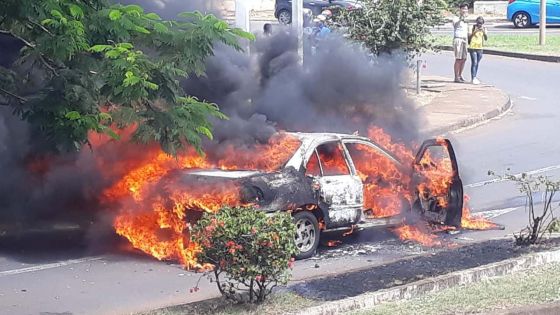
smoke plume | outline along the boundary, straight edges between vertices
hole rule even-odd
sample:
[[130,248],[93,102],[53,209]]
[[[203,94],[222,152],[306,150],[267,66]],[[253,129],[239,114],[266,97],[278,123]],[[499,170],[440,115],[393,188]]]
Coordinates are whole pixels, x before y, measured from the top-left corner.
[[[368,126],[380,126],[400,140],[413,142],[417,137],[417,118],[412,102],[406,98],[400,86],[406,69],[406,63],[399,58],[389,56],[372,58],[363,50],[336,36],[319,44],[314,55],[307,53],[303,67],[299,63],[296,38],[288,32],[279,29],[273,37],[260,37],[251,47],[251,54],[236,51],[229,47],[219,46],[207,63],[207,76],[187,78],[182,84],[187,93],[217,104],[231,118],[227,121],[215,121],[214,141],[207,141],[206,148],[218,158],[221,153],[220,147],[226,144],[249,150],[253,144],[264,143],[278,130],[314,132],[338,132],[367,134]],[[136,145],[107,144],[95,151],[85,148],[79,153],[50,156],[40,150],[41,139],[32,134],[28,125],[14,116],[8,108],[0,108],[0,225],[26,224],[52,220],[92,220],[102,207],[99,198],[102,191],[118,180],[119,165],[142,154],[143,150]],[[203,7],[204,1],[131,1],[120,2],[143,4],[147,11],[155,11],[166,18],[173,17],[179,12]],[[114,172],[105,172],[104,168],[111,168]]]

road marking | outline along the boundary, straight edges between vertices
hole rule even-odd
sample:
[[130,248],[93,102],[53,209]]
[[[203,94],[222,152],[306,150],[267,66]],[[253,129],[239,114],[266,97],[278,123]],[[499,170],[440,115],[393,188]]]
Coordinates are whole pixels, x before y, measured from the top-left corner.
[[0,277],[31,272],[39,271],[49,269],[61,267],[86,262],[99,260],[104,257],[85,257],[87,258],[76,259],[70,260],[54,263],[34,266],[32,267],[17,269],[13,270],[1,271],[0,273]]
[[472,213],[476,216],[479,215],[487,219],[491,219],[506,214],[515,210],[519,208],[517,207],[513,207],[509,208],[499,209],[484,211]]
[[[550,166],[526,172],[519,173],[514,175],[515,177],[519,177],[524,173],[528,175],[534,175],[560,169],[560,165],[553,165],[555,166]],[[465,187],[474,188],[484,186],[490,184],[506,181],[509,179],[500,178],[496,178],[494,179],[488,180],[470,184],[466,185],[465,186]]]
[[535,101],[538,99],[536,98],[525,96],[521,96],[517,98],[527,100],[533,101]]

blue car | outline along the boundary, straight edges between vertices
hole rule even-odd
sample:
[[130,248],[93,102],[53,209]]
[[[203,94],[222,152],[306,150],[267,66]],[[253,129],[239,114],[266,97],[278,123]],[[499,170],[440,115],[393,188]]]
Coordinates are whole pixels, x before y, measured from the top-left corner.
[[[517,28],[525,28],[539,23],[540,19],[540,0],[509,0],[507,10],[507,19],[513,22],[514,26]],[[546,20],[547,24],[560,24],[560,0],[547,0],[546,12],[547,14]]]

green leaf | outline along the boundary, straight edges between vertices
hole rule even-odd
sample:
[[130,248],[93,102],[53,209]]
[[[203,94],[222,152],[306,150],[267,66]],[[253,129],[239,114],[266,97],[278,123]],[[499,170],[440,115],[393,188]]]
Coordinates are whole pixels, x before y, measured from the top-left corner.
[[170,30],[162,23],[157,22],[159,23],[154,23],[154,25],[153,26],[156,31],[157,32],[162,33],[166,33]]
[[112,116],[108,113],[102,112],[103,113],[99,113],[99,116],[98,114],[100,120],[106,120],[110,121],[112,120]]
[[123,80],[123,83],[125,87],[132,86],[137,84],[141,81],[140,78],[139,78],[135,76],[130,76],[132,77],[128,77]]
[[83,11],[78,5],[74,4],[70,4],[69,7],[70,13],[73,17],[77,18],[81,18],[84,16]]
[[108,58],[114,59],[120,56],[122,54],[117,50],[114,49],[107,51],[105,55]]
[[102,52],[112,48],[114,46],[108,45],[95,45],[91,47],[88,49],[92,52]]
[[114,21],[118,20],[120,19],[122,15],[121,11],[113,9],[114,10],[111,10],[109,14],[109,18]]
[[123,10],[128,13],[143,13],[144,11],[144,10],[141,6],[137,5],[128,5],[123,7]]
[[134,29],[135,31],[145,34],[150,34],[150,31],[143,27],[139,26],[135,26]]
[[158,15],[154,13],[149,13],[144,16],[147,18],[153,20],[161,20],[161,17]]
[[57,10],[51,10],[51,15],[59,19],[63,19],[63,16],[61,12]]
[[129,50],[135,47],[130,43],[128,43],[124,42],[126,43],[121,43],[117,44],[117,47],[127,49],[125,50]]
[[44,25],[50,25],[55,21],[52,19],[43,19],[45,20],[41,21],[41,24]]
[[203,126],[200,126],[196,128],[197,129],[195,130],[201,134],[205,135],[208,139],[213,140],[213,135],[210,129],[207,128]]
[[67,113],[66,112],[65,118],[66,118],[70,120],[77,120],[83,117],[81,115],[79,112],[75,111],[71,111]]
[[253,41],[256,39],[255,35],[251,33],[238,28],[235,28],[230,31],[233,33],[233,34],[246,39]]

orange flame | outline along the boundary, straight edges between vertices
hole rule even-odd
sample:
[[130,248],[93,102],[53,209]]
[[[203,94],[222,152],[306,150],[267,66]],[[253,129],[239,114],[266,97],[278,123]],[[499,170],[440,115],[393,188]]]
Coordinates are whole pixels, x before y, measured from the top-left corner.
[[498,225],[485,218],[481,216],[473,216],[470,211],[469,205],[468,204],[470,199],[466,194],[464,198],[462,218],[461,223],[461,227],[465,229],[476,230],[485,230],[492,229],[498,227]]
[[402,240],[411,240],[419,243],[424,246],[441,246],[442,244],[441,240],[438,239],[437,235],[431,234],[423,231],[417,226],[404,225],[394,229],[398,236]]
[[[189,268],[200,268],[195,256],[200,249],[199,245],[190,242],[190,228],[204,212],[215,212],[224,206],[241,206],[239,187],[233,185],[225,186],[177,183],[173,181],[175,171],[183,169],[208,169],[277,171],[301,144],[299,140],[283,132],[272,137],[268,143],[241,148],[232,145],[220,146],[219,150],[212,150],[205,156],[198,155],[195,150],[190,149],[174,158],[164,153],[156,146],[143,147],[130,145],[134,153],[142,152],[129,159],[115,159],[117,162],[98,161],[100,168],[107,176],[119,179],[104,192],[102,198],[107,204],[118,205],[120,210],[114,222],[116,232],[130,241],[133,246],[159,259],[174,259]],[[364,203],[367,215],[374,217],[385,217],[399,214],[404,207],[403,202],[413,202],[411,169],[403,170],[387,157],[367,146],[355,144],[351,153],[358,173],[364,184]],[[428,153],[419,164],[432,167],[419,167],[416,171],[420,172],[425,180],[417,188],[421,194],[436,195],[441,206],[446,206],[446,197],[453,175],[450,160],[432,158]],[[381,129],[375,127],[368,130],[368,137],[401,161],[404,166],[410,168],[414,160],[413,151],[404,144],[395,141]],[[426,246],[442,245],[437,237],[412,226],[403,226],[395,229],[400,238],[416,241]],[[346,173],[348,166],[340,156],[320,154],[324,168]],[[462,227],[472,228],[482,220],[470,218],[467,206]],[[90,141],[95,146],[110,145],[110,141],[99,139]],[[327,246],[337,246],[341,241],[328,241]],[[133,129],[125,130],[125,137],[131,136]],[[304,209],[313,210],[317,205],[307,205]],[[325,228],[324,222],[320,222],[321,229]]]
[[[219,156],[201,156],[191,149],[176,157],[169,156],[153,145],[143,149],[141,156],[137,161],[129,161],[123,165],[113,166],[103,161],[97,161],[109,173],[126,168],[123,176],[103,193],[103,200],[108,204],[119,204],[120,210],[114,221],[114,227],[117,233],[129,240],[132,246],[161,260],[177,260],[188,268],[204,268],[196,262],[196,253],[200,250],[199,245],[190,242],[190,225],[196,222],[203,212],[215,212],[224,206],[242,206],[239,187],[232,184],[219,186],[199,183],[177,183],[173,181],[175,170],[214,168],[226,170],[253,169],[272,171],[279,169],[300,145],[300,140],[283,133],[272,136],[268,144],[259,144],[244,150],[228,146],[222,147]],[[94,145],[106,145],[108,141],[96,139]]]

